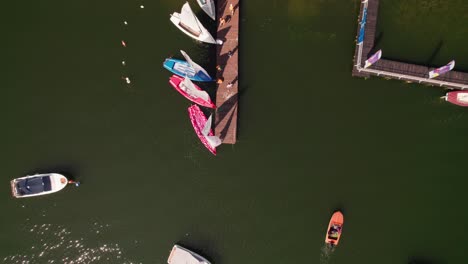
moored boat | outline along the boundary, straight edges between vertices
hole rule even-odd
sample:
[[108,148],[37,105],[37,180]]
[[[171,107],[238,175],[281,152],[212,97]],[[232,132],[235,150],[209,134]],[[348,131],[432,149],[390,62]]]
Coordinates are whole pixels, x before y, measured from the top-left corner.
[[214,20],[216,20],[215,16],[216,14],[215,5],[214,0],[197,0],[197,1],[199,5],[205,13],[209,16]]
[[48,173],[46,174],[37,174],[23,177],[15,179],[10,182],[11,183],[12,195],[17,198],[29,197],[36,196],[44,195],[60,191],[68,184],[68,179],[64,176],[60,174],[56,173]]
[[216,147],[222,143],[219,137],[215,136],[211,128],[212,120],[212,115],[207,119],[205,115],[197,105],[191,105],[188,109],[190,119],[193,127],[196,133],[200,140],[204,145],[212,154],[216,155]]
[[205,69],[196,63],[192,61],[190,57],[183,51],[181,50],[182,54],[186,60],[186,61],[170,58],[166,59],[163,64],[164,68],[175,74],[180,76],[189,78],[190,80],[197,81],[205,82],[210,81],[214,81],[209,75]]
[[171,251],[167,261],[168,264],[211,264],[208,260],[196,253],[180,246],[178,245],[174,245]]
[[342,232],[342,228],[344,223],[344,219],[343,215],[340,211],[336,211],[332,216],[329,222],[326,235],[325,238],[325,242],[330,245],[334,246],[338,245]]
[[429,72],[429,79],[437,77],[450,71],[454,68],[455,64],[455,60],[452,60],[446,65],[439,68],[433,70]]
[[176,90],[186,98],[191,101],[200,105],[210,108],[216,108],[216,106],[211,100],[208,93],[204,91],[198,86],[189,80],[191,79],[181,77],[177,75],[170,76],[169,82]]
[[208,43],[216,44],[216,41],[204,26],[200,22],[193,12],[188,2],[187,2],[182,6],[181,13],[175,12],[170,17],[171,22],[183,32],[187,35],[197,40]]
[[451,91],[449,92],[448,92],[444,98],[445,98],[445,100],[451,103],[459,106],[468,107],[468,91]]

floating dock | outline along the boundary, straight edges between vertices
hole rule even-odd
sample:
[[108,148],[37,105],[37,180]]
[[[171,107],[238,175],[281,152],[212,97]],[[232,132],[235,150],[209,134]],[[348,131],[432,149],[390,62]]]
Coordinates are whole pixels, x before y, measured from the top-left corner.
[[[429,72],[435,68],[419,65],[389,60],[381,59],[368,68],[364,68],[363,64],[371,54],[371,52],[375,52],[374,45],[378,15],[379,0],[365,0],[361,2],[358,21],[357,40],[353,62],[353,68],[352,75],[360,77],[380,76],[386,78],[402,80],[408,82],[420,83],[428,85],[444,87],[452,89],[468,89],[468,73],[463,72],[451,71],[433,79],[429,79]],[[360,43],[358,42],[364,10],[367,10],[367,17],[364,30],[364,40]]]
[[[223,45],[217,45],[217,65],[222,69],[217,71],[217,78],[223,82],[218,85],[216,96],[216,105],[217,107],[215,117],[215,135],[219,137],[224,144],[236,144],[237,126],[238,100],[238,87],[239,83],[238,68],[238,52],[239,44],[238,40],[239,30],[239,0],[218,0],[216,4],[216,16],[218,25],[217,30],[217,38],[223,41]],[[220,18],[224,18],[225,22],[221,26]],[[229,9],[232,3],[234,13]]]

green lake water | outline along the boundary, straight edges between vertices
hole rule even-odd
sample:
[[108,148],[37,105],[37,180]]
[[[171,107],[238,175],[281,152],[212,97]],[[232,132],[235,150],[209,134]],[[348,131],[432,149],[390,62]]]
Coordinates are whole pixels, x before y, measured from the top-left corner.
[[[205,256],[214,264],[263,263],[302,263],[391,264],[400,263],[437,264],[466,262],[467,221],[464,165],[468,157],[465,140],[468,127],[468,112],[438,99],[446,92],[442,89],[375,78],[363,79],[351,77],[359,1],[345,0],[244,1],[241,6],[240,67],[240,95],[237,145],[221,145],[215,158],[199,142],[187,115],[188,102],[168,85],[169,73],[161,67],[167,56],[181,57],[178,50],[183,49],[201,66],[214,65],[214,47],[192,41],[169,22],[169,14],[181,7],[184,1],[61,1],[52,1],[6,2],[1,10],[2,42],[2,95],[0,99],[2,162],[0,193],[0,263],[165,263],[172,245],[179,243]],[[454,21],[429,14],[392,18],[402,1],[382,1],[379,28],[384,34],[381,44],[387,57],[423,63],[440,40],[444,43],[431,63],[443,64],[455,54],[459,66],[467,70],[466,27],[466,19]],[[50,171],[61,172],[82,181],[81,187],[70,186],[56,194],[30,199],[12,199],[8,181],[27,174]],[[345,223],[340,244],[332,254],[325,257],[322,250],[329,217],[336,208],[344,211]],[[193,0],[189,3],[209,29],[215,28]],[[440,26],[433,35],[416,31],[427,23]],[[454,13],[467,9],[465,1],[450,0]],[[129,76],[133,82],[128,87],[121,76]],[[120,46],[120,40],[126,40],[127,48]],[[417,1],[410,1],[415,9],[419,6]]]
[[444,65],[454,59],[456,62],[455,70],[468,72],[468,3],[463,0],[453,0],[449,1],[437,0],[381,0],[379,6],[379,13],[378,28],[376,36],[376,45],[382,49],[384,57],[396,60],[437,67]]

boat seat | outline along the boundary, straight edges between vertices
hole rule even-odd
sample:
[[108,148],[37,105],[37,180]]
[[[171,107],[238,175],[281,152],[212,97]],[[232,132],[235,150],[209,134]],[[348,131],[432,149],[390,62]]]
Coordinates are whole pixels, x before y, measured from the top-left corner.
[[192,67],[187,64],[183,63],[178,63],[176,62],[173,67],[173,69],[183,74],[185,74],[189,77],[193,77],[195,75],[195,71]]

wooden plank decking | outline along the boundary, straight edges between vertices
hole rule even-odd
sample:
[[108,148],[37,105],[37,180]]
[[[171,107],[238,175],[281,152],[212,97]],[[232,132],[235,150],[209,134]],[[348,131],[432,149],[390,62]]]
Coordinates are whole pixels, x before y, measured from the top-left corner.
[[[375,52],[374,47],[376,28],[378,17],[378,12],[379,0],[368,0],[367,5],[367,20],[365,28],[364,42],[360,45],[356,45],[354,57],[352,74],[353,76],[366,77],[373,75],[414,82],[459,89],[468,89],[468,73],[456,71],[451,71],[434,79],[429,79],[428,72],[434,69],[426,66],[419,65],[395,61],[382,59],[367,69],[362,68],[365,60]],[[362,15],[365,4],[362,2],[358,20],[359,23],[362,19]],[[358,35],[360,26],[358,22],[357,36]]]
[[[238,42],[239,28],[239,0],[218,0],[216,4],[217,14],[217,39],[224,41],[223,45],[217,45],[217,63],[222,69],[217,72],[217,79],[222,78],[223,82],[217,86],[216,103],[217,107],[215,117],[215,134],[220,137],[224,144],[234,144],[236,141],[237,128],[238,88],[239,81],[238,70],[238,50],[239,46]],[[235,12],[232,15],[229,7],[232,3]],[[220,18],[224,18],[226,22],[220,26]]]

